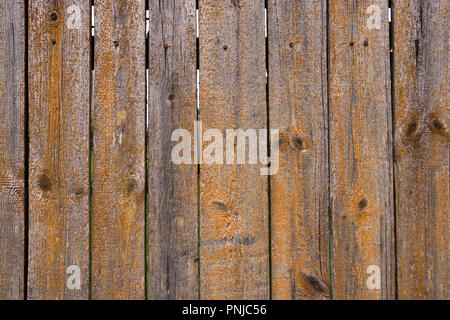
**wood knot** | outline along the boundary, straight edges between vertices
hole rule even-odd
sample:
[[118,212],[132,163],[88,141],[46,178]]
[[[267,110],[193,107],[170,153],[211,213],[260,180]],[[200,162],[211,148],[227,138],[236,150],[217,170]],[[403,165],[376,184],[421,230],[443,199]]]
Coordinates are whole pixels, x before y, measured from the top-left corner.
[[219,209],[223,211],[231,212],[231,210],[229,206],[224,203],[220,201],[214,201],[213,204]]
[[368,204],[368,203],[367,199],[363,198],[358,202],[358,209],[362,211],[363,210],[367,208]]
[[129,180],[127,184],[127,195],[129,196],[133,193],[137,186],[137,181],[134,179],[129,179]]
[[322,295],[328,295],[328,290],[329,292],[327,285],[326,285],[320,280],[316,277],[312,275],[301,274],[308,285],[308,286],[316,292]]
[[55,11],[53,11],[50,13],[50,17],[51,21],[56,22],[58,19],[58,13]]
[[39,177],[38,182],[38,184],[41,190],[46,191],[50,191],[52,185],[51,180],[49,176],[45,174],[43,174]]
[[305,146],[304,142],[300,137],[296,136],[292,137],[292,140],[293,144],[295,147],[296,148],[301,151],[305,150]]
[[436,129],[438,131],[442,130],[443,129],[443,125],[442,124],[439,120],[436,119],[432,121],[432,124],[435,130]]
[[417,128],[418,127],[416,122],[412,122],[408,124],[406,130],[406,134],[409,138],[411,136],[416,132]]
[[83,188],[79,188],[75,190],[75,195],[77,195],[78,196],[83,194],[84,193],[84,189]]
[[172,102],[174,101],[176,97],[175,94],[172,93],[168,95],[168,99],[171,103]]

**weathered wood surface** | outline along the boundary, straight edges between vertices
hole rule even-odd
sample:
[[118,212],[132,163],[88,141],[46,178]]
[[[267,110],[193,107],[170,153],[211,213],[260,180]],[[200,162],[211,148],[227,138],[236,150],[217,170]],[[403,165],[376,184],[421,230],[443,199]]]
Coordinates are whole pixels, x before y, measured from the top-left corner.
[[[29,238],[28,299],[87,299],[89,291],[89,118],[90,48],[89,44],[90,26],[90,6],[86,1],[53,1],[39,0],[29,2],[29,68],[28,72],[29,86],[29,135],[30,143],[29,166]],[[77,266],[80,270],[80,288],[69,289],[67,282],[71,274],[66,274],[69,266]],[[68,7],[75,4],[80,16],[74,17],[74,11],[69,11]]]
[[24,295],[24,204],[24,178],[25,174],[24,151],[24,136],[25,124],[24,120],[25,90],[25,14],[23,1],[0,1],[0,69],[0,299],[22,299]]
[[[200,264],[201,299],[269,299],[268,183],[267,177],[260,175],[260,167],[256,165],[203,164],[200,170],[200,217]],[[213,128],[220,130],[224,135],[226,129],[266,129],[266,101],[264,11],[264,1],[223,1],[201,0],[199,4],[200,40],[200,118],[205,130]],[[205,147],[210,142],[203,142]]]
[[194,132],[194,122],[197,116],[196,95],[196,0],[173,0],[164,2],[153,1],[149,2],[149,108],[149,299],[196,299],[198,295],[198,243],[197,164],[176,164],[171,161],[171,150],[174,144],[171,140],[173,132],[178,129],[185,129]]
[[[395,297],[394,227],[392,165],[392,137],[389,29],[387,0],[369,1],[329,1],[329,69],[330,151],[331,231],[331,262],[332,296],[336,299],[391,299]],[[379,288],[368,286],[367,282],[375,269],[379,268],[381,284]],[[372,20],[375,9],[367,13],[368,7],[375,4],[380,11],[380,19]]]
[[279,172],[271,178],[272,299],[323,299],[329,297],[328,255],[328,170],[327,71],[326,48],[327,33],[326,24],[326,1],[280,1],[270,0],[268,8],[269,91],[270,128],[280,130],[280,157]]
[[449,43],[448,34],[449,24],[448,1],[403,1],[395,0],[393,21],[394,35],[394,55],[395,149],[395,174],[397,226],[397,235],[398,299],[450,299],[449,266],[450,259],[449,236],[450,225],[449,190],[449,120],[448,83]]
[[94,84],[93,199],[92,226],[92,299],[145,299],[145,94],[145,0],[129,1],[95,0],[95,80]]

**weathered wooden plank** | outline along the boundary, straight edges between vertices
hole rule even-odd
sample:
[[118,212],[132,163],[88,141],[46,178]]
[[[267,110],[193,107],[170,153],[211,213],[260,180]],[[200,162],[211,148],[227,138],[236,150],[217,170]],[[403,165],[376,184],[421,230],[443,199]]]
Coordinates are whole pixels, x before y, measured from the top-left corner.
[[[241,165],[220,164],[202,165],[200,175],[201,184],[200,243],[201,250],[200,259],[201,299],[264,299],[269,298],[268,186],[267,177],[260,174],[260,165],[249,165],[247,156],[247,164]],[[200,117],[204,129],[219,129],[224,136],[226,129],[259,129],[266,128],[266,100],[264,14],[264,1],[223,1],[201,0],[199,4],[200,36]],[[210,143],[203,141],[204,148]]]
[[269,92],[270,128],[280,130],[280,158],[278,174],[271,177],[272,298],[277,299],[321,299],[329,297],[328,257],[328,159],[327,54],[326,1],[302,0],[303,1],[270,0],[268,8],[269,82]]
[[24,104],[25,74],[24,65],[25,59],[24,55],[25,45],[25,11],[23,1],[15,0],[8,0],[0,3],[0,69],[0,240],[0,299],[20,299],[24,297],[24,175],[24,132],[25,128],[24,115]]
[[196,96],[196,0],[172,0],[168,1],[149,1],[149,213],[149,299],[196,299],[198,295],[198,241],[197,164],[176,164],[172,162],[171,151],[174,144],[171,140],[173,132],[178,129],[186,129],[193,133],[197,115]]
[[395,297],[395,285],[393,223],[392,138],[388,5],[388,0],[355,1],[329,1],[329,42],[330,62],[329,66],[330,96],[330,175],[332,234],[331,248],[332,296],[337,299],[391,299]]
[[145,94],[145,0],[129,1],[95,0],[95,40],[94,127],[92,241],[92,299],[144,299],[145,293]]
[[394,44],[395,146],[395,168],[397,231],[398,299],[450,299],[449,266],[450,259],[449,236],[450,223],[449,206],[449,142],[448,61],[448,32],[449,26],[448,1],[393,1]]
[[89,292],[89,119],[90,92],[89,88],[90,78],[90,9],[88,1],[52,1],[29,1],[29,118],[30,150],[29,167],[30,171],[29,224],[29,268],[28,299],[87,299]]

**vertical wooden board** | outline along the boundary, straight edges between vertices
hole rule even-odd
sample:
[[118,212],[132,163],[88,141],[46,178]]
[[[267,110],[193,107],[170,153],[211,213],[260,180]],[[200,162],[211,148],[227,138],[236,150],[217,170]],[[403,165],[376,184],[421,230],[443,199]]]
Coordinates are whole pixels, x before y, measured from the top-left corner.
[[25,45],[25,14],[23,1],[16,0],[12,1],[1,1],[0,7],[0,58],[0,204],[0,300],[24,298],[24,170],[24,102],[25,74],[24,65],[25,59],[24,55]]
[[450,299],[449,266],[450,259],[449,236],[450,223],[449,208],[449,148],[448,57],[448,1],[394,1],[393,11],[394,37],[395,151],[395,172],[396,190],[398,299]]
[[171,141],[172,133],[178,129],[194,130],[194,122],[197,116],[196,95],[196,0],[149,1],[149,155],[149,299],[196,299],[198,295],[198,243],[197,164],[176,164],[172,162],[171,151],[175,143]]
[[355,1],[329,1],[329,22],[330,140],[330,175],[332,234],[331,249],[332,294],[335,299],[391,299],[395,297],[395,283],[393,226],[394,222],[393,207],[391,103],[388,6],[388,0],[371,0]]
[[89,291],[89,170],[90,40],[90,7],[87,1],[62,0],[54,1],[29,1],[29,116],[30,151],[29,166],[30,171],[29,202],[29,244],[28,299],[87,299]]
[[303,1],[270,0],[268,8],[269,80],[269,92],[270,128],[280,130],[280,161],[278,174],[271,177],[272,298],[277,299],[323,299],[329,297],[328,255],[328,163],[327,54],[326,1],[302,0]]
[[92,243],[92,299],[145,299],[145,93],[145,0],[129,1],[95,0],[95,48],[94,119]]
[[[205,164],[201,166],[200,223],[200,282],[202,299],[264,299],[269,298],[268,186],[267,177],[260,174],[260,165],[247,165]],[[264,24],[264,1],[223,1],[201,0],[199,4],[200,44],[200,119],[203,123],[203,129],[219,129],[224,136],[226,129],[262,129],[267,127],[266,110],[265,47]],[[203,147],[209,144],[204,140]]]

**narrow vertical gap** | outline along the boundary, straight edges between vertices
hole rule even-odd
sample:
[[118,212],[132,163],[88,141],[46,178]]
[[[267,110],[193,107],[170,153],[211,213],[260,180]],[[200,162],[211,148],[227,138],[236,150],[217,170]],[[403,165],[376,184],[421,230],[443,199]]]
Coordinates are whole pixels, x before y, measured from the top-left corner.
[[392,125],[391,123],[392,131],[392,155],[393,159],[391,159],[392,163],[392,167],[393,201],[393,219],[394,227],[393,225],[394,241],[394,279],[395,283],[394,292],[394,299],[398,301],[398,285],[397,242],[397,210],[396,203],[397,205],[396,188],[396,178],[394,165],[395,149],[395,69],[394,65],[395,61],[394,52],[395,45],[394,30],[394,0],[389,0],[389,14],[390,18],[389,31],[390,64],[391,88],[391,117]]
[[30,141],[29,134],[29,89],[28,72],[29,74],[28,56],[29,50],[28,50],[29,12],[28,1],[24,1],[24,39],[24,111],[24,268],[23,299],[28,301],[28,266],[29,244],[29,145]]
[[145,95],[145,300],[149,300],[149,134],[148,123],[149,119],[148,117],[149,107],[148,103],[149,99],[148,95],[149,89],[149,81],[148,77],[149,63],[149,4],[146,0],[145,7],[145,25],[146,23],[145,32],[145,74],[145,86],[146,90]]
[[[200,226],[201,220],[201,216],[200,212],[201,208],[200,201],[201,201],[200,196],[201,189],[200,188],[201,180],[200,163],[197,166],[197,266],[198,296],[198,300],[201,300],[201,231]],[[196,120],[199,121],[200,117],[200,82],[199,78],[200,58],[199,27],[199,0],[196,0]]]
[[333,265],[332,238],[333,234],[332,223],[332,205],[333,197],[332,199],[331,176],[331,117],[331,112],[330,77],[330,1],[328,0],[326,2],[326,49],[327,71],[327,106],[328,104],[327,113],[327,122],[328,131],[327,129],[328,157],[328,213],[327,217],[328,235],[328,270],[329,274],[330,294],[330,300],[334,300],[333,293],[333,280],[332,271]]
[[92,233],[93,227],[92,223],[93,209],[93,149],[94,119],[94,77],[95,73],[94,68],[95,64],[94,63],[95,27],[94,16],[95,18],[94,0],[91,0],[90,3],[91,7],[90,22],[91,31],[90,38],[90,64],[91,68],[90,73],[90,96],[89,119],[89,295],[88,297],[90,301],[92,298]]
[[[267,147],[268,157],[271,157],[270,132],[270,98],[269,94],[270,90],[269,81],[269,67],[270,63],[269,54],[269,41],[268,33],[269,35],[268,22],[268,0],[265,0],[264,4],[265,26],[265,63],[266,71],[265,69],[266,77],[266,115],[267,137]],[[267,177],[268,189],[268,247],[269,271],[269,299],[272,300],[272,234],[272,230],[271,189],[271,176],[270,173]]]

